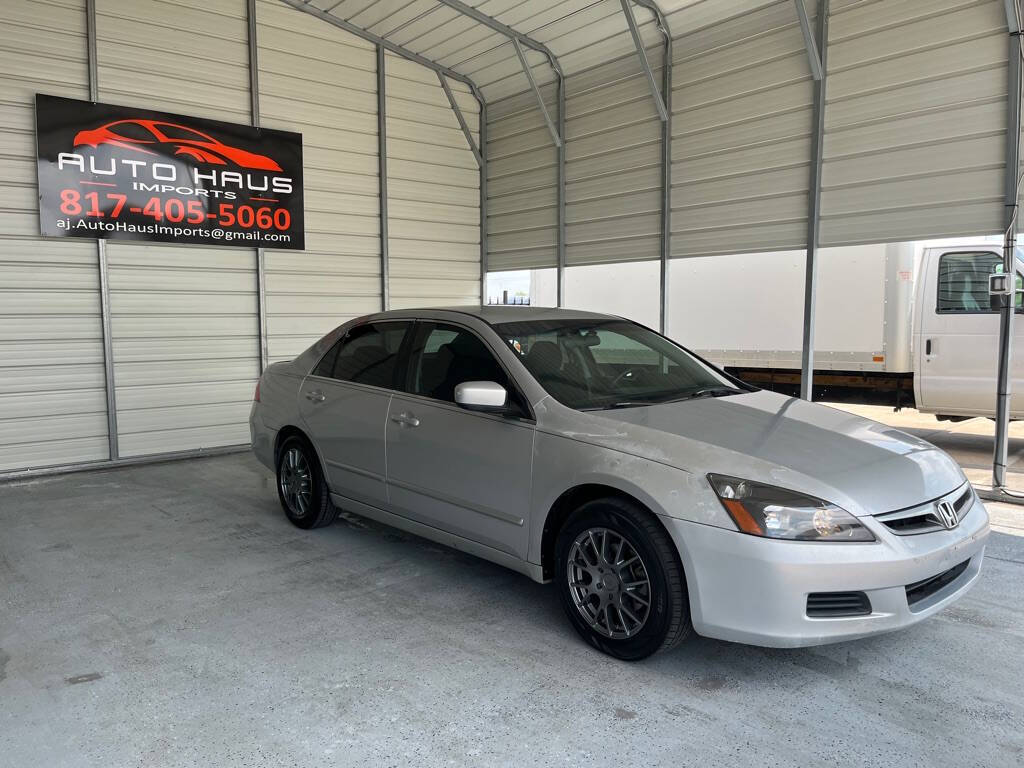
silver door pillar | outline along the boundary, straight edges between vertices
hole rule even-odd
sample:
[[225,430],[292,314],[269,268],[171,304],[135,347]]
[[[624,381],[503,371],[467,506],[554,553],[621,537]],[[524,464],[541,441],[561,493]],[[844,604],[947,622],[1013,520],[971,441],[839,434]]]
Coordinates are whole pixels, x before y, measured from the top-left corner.
[[[1009,37],[1008,53],[1006,163],[1004,184],[1005,226],[1003,250],[1003,272],[1010,276],[1011,284],[1015,285],[1015,259],[1018,200],[1020,173],[1021,90],[1022,70],[1020,28],[1015,8],[1007,4],[1007,14]],[[1012,355],[1016,290],[1004,299],[1005,305],[1000,308],[999,344],[997,379],[995,437],[993,465],[993,488],[1005,489],[1012,383]]]
[[810,401],[813,395],[814,337],[815,302],[817,282],[818,256],[824,123],[827,69],[829,0],[819,0],[816,24],[817,49],[820,57],[821,78],[814,81],[812,147],[808,199],[802,349],[800,392],[801,398]]

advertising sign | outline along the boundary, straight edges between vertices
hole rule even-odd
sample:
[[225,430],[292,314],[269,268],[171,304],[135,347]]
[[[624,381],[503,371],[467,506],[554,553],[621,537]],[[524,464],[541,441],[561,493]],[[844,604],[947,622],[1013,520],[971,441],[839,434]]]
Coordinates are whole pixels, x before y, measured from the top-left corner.
[[301,134],[38,94],[36,98],[36,123],[40,229],[43,236],[122,239],[209,245],[304,249],[304,233]]

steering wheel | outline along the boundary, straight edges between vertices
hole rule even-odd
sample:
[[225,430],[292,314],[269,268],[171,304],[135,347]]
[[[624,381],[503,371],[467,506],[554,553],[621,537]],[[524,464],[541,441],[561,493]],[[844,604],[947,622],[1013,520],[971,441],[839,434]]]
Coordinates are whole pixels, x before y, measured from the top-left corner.
[[629,367],[618,374],[611,383],[611,387],[614,388],[618,386],[625,378],[636,373],[642,373],[644,369],[636,367]]

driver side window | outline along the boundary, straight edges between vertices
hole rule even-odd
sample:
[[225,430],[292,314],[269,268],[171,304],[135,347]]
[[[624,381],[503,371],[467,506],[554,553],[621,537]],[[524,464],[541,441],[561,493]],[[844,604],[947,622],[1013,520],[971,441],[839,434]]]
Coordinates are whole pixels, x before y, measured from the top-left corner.
[[[951,252],[942,254],[939,261],[937,309],[938,313],[974,314],[991,312],[989,294],[989,276],[1003,271],[1003,258],[993,252]],[[1023,278],[1017,272],[1015,306],[1020,312],[1024,295],[1020,293]]]

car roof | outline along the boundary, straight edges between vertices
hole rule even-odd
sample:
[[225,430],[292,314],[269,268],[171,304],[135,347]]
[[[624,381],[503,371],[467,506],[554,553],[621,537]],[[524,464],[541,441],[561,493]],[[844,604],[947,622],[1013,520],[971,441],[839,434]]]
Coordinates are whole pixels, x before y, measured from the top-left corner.
[[611,315],[571,309],[529,306],[495,305],[468,305],[464,306],[428,307],[398,310],[376,313],[367,317],[367,321],[388,318],[410,318],[439,319],[447,315],[470,315],[492,325],[511,322],[554,320],[577,320],[581,319],[598,320],[620,319]]

